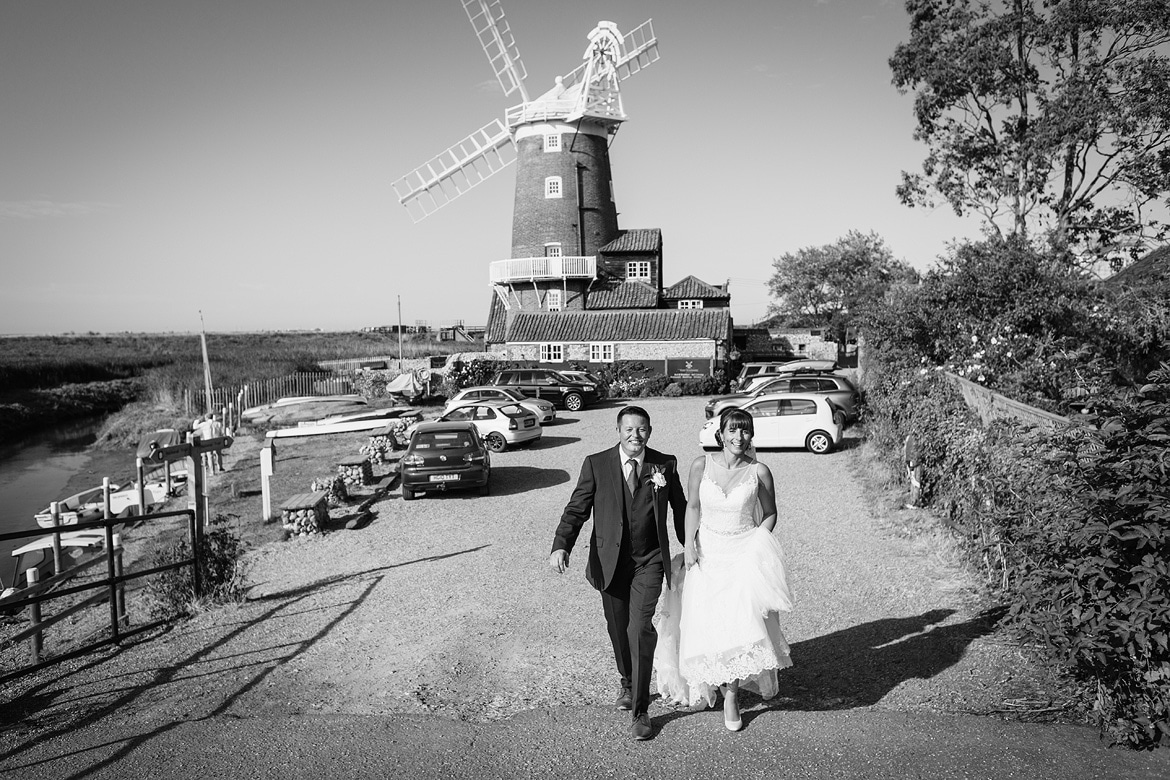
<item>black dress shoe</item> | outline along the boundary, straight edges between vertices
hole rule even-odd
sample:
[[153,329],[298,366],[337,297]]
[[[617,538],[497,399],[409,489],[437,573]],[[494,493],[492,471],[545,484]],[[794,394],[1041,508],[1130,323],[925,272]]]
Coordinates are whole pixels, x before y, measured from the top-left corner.
[[650,719],[647,713],[642,713],[633,717],[632,732],[635,740],[649,740],[653,735],[653,730]]
[[632,695],[630,691],[623,689],[619,696],[617,698],[615,704],[617,709],[625,711],[632,710]]

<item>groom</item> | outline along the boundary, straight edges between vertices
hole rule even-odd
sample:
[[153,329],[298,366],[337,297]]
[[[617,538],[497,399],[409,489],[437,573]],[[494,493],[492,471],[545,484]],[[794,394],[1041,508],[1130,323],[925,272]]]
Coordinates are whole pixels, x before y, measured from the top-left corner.
[[669,543],[666,520],[667,506],[672,510],[676,538],[683,539],[686,505],[674,457],[645,447],[652,433],[649,414],[638,406],[626,406],[617,417],[618,446],[586,457],[577,485],[556,529],[549,566],[559,574],[567,570],[569,554],[592,510],[594,521],[585,574],[589,583],[601,593],[604,612],[622,687],[616,703],[619,709],[632,710],[634,739],[645,740],[653,735],[648,713],[650,680],[657,633],[651,622],[661,590],[664,572],[669,586]]

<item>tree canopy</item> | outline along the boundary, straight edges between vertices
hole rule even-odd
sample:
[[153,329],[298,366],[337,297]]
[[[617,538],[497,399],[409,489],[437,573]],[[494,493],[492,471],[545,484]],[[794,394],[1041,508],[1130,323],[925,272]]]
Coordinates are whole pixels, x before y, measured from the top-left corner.
[[890,61],[895,87],[915,94],[916,137],[929,147],[920,173],[905,173],[897,194],[906,205],[933,205],[939,197],[959,214],[978,213],[995,234],[1047,238],[1055,249],[1069,250],[1088,263],[1127,248],[1134,258],[1147,242],[1167,236],[1166,212],[1170,184],[1170,3],[1160,0],[906,0],[911,20],[909,41],[898,46]]
[[866,234],[851,230],[846,236],[831,244],[801,248],[794,253],[788,253],[773,261],[774,273],[769,282],[769,289],[777,301],[770,307],[773,314],[780,314],[807,325],[827,325],[836,333],[838,341],[843,341],[845,332],[857,314],[868,306],[881,301],[890,285],[899,281],[915,281],[918,273],[905,262],[895,258],[880,236],[872,232]]

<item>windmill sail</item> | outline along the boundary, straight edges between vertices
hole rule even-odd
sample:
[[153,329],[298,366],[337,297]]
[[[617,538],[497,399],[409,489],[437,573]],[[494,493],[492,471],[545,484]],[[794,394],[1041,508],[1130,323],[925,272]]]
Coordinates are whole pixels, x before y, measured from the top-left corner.
[[463,5],[506,96],[518,91],[525,102],[529,99],[523,83],[527,75],[519,54],[514,37],[504,16],[499,0],[463,0]]
[[516,158],[514,143],[510,132],[499,119],[495,119],[426,163],[393,183],[393,188],[414,222],[418,222],[514,162]]

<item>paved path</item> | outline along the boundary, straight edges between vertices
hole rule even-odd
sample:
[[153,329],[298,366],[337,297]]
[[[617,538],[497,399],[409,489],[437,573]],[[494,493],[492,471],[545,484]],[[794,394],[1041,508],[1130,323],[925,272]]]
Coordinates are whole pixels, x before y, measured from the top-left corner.
[[[770,702],[745,702],[746,730],[726,733],[718,712],[683,713],[652,706],[658,736],[646,745],[631,742],[628,718],[612,710],[615,681],[598,598],[583,580],[580,549],[567,576],[557,577],[544,570],[552,532],[584,455],[614,443],[614,407],[565,416],[536,448],[505,452],[493,460],[493,492],[489,498],[455,495],[404,503],[394,494],[367,528],[267,550],[257,561],[251,602],[198,616],[156,639],[68,664],[0,690],[4,708],[25,718],[0,732],[0,771],[7,777],[450,777],[1015,777],[1170,778],[1166,755],[1108,750],[1091,730],[1071,726],[1011,723],[962,713],[990,711],[1033,694],[1017,657],[935,546],[901,536],[864,501],[852,453],[767,452],[760,457],[777,475],[781,538],[786,547],[799,604],[784,622],[796,665],[785,672],[781,696]],[[694,455],[703,399],[649,399],[655,425],[652,446],[688,458]],[[298,457],[292,444],[281,457]]]
[[1007,723],[990,718],[869,711],[820,712],[767,712],[749,721],[743,731],[733,735],[720,727],[721,713],[713,711],[676,717],[651,742],[635,743],[628,738],[628,717],[600,706],[527,711],[502,722],[478,725],[435,716],[309,716],[278,718],[217,718],[184,722],[171,720],[110,722],[39,743],[17,745],[17,753],[0,763],[6,777],[45,780],[206,777],[243,780],[305,778],[576,778],[784,778],[950,779],[1163,780],[1170,776],[1169,750],[1154,754],[1105,749],[1094,732],[1078,727]]

